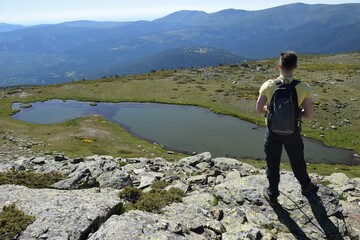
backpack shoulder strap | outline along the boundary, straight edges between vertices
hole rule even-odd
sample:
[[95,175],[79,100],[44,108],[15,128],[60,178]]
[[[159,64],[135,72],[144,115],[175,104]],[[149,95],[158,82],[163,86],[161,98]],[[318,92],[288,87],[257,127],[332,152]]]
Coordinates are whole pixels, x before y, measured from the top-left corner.
[[273,82],[278,86],[283,84],[283,82],[279,79],[274,79]]
[[297,84],[298,84],[302,81],[296,80],[294,79],[290,84],[290,85],[292,88],[293,94],[294,92],[293,97],[293,99],[296,111],[296,117],[297,121],[299,121],[299,122],[299,126],[300,124],[302,122],[298,120],[301,118],[299,117],[300,109],[298,106],[298,98],[297,93],[295,88]]
[[289,84],[293,87],[294,87],[301,82],[299,80],[295,80],[295,79]]

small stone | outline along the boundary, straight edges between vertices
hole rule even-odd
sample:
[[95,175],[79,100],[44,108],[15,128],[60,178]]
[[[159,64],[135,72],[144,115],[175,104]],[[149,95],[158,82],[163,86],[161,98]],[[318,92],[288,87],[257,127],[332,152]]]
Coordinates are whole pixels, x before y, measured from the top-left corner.
[[31,161],[32,163],[42,165],[40,164],[45,164],[45,158],[41,157],[37,157],[32,160]]
[[84,162],[85,161],[84,158],[78,157],[80,158],[75,158],[70,160],[70,163],[75,164],[79,164],[80,162]]
[[215,183],[216,185],[219,184],[223,183],[225,180],[223,175],[220,175],[216,177]]
[[206,184],[207,182],[207,175],[196,175],[198,176],[194,176],[187,179],[187,180],[189,183],[190,184]]
[[331,128],[335,130],[338,128],[334,125],[331,125]]
[[348,184],[342,187],[341,186],[341,190],[344,192],[353,191],[355,190],[355,186],[351,184]]
[[145,168],[140,168],[142,169],[134,169],[133,172],[138,175],[138,174],[143,173],[146,171]]
[[343,119],[343,122],[349,124],[352,122],[348,119]]
[[210,176],[208,178],[208,183],[210,186],[214,186],[216,182],[216,178],[218,177],[214,177]]
[[64,155],[60,154],[59,154],[55,156],[55,161],[59,162],[67,160],[67,159]]
[[222,209],[212,209],[211,208],[210,213],[213,218],[214,219],[218,221],[221,221],[224,217],[224,213]]

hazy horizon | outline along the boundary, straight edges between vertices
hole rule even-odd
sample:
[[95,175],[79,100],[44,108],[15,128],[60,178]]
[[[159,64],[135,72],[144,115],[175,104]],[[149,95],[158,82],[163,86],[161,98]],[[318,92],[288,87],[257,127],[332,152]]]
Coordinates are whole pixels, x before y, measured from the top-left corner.
[[[155,19],[160,18],[177,11],[184,10],[196,10],[211,13],[231,8],[252,11],[265,9],[300,2],[298,1],[278,0],[269,2],[265,2],[258,0],[248,0],[244,1],[232,0],[223,1],[207,0],[200,0],[195,2],[191,0],[185,0],[180,3],[163,0],[155,0],[151,2],[147,0],[125,1],[107,0],[103,1],[89,0],[82,0],[72,1],[68,0],[56,1],[51,1],[51,5],[48,0],[16,0],[4,2],[0,0],[0,23],[17,24],[28,26],[42,24],[53,24],[71,21],[89,20],[90,21],[133,21],[144,20],[151,21]],[[331,4],[360,3],[360,1],[353,1],[351,2],[335,0],[331,1],[317,0],[319,1],[309,0],[301,3],[310,4]]]

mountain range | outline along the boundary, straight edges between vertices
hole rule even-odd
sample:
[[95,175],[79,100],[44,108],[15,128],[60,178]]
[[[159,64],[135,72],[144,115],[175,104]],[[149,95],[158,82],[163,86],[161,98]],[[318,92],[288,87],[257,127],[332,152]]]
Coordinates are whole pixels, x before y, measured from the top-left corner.
[[257,59],[277,56],[280,51],[291,49],[300,53],[336,53],[360,50],[360,4],[312,5],[298,3],[257,11],[250,11],[230,9],[210,14],[200,11],[179,11],[154,21],[112,22],[77,21],[58,24],[47,24],[27,27],[18,25],[0,24],[0,86],[49,84],[114,75],[125,75],[163,69],[174,69],[184,67],[198,67],[222,64],[230,64],[250,59]]

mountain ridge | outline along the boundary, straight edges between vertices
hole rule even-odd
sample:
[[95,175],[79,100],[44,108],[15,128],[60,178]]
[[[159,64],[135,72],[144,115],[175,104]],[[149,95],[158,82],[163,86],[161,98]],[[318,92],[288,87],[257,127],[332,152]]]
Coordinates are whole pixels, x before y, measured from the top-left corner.
[[[24,84],[45,84],[96,78],[113,73],[120,75],[126,74],[125,69],[143,61],[164,51],[195,46],[199,47],[220,49],[253,59],[259,59],[272,57],[284,50],[291,49],[300,53],[307,53],[326,54],[355,51],[360,49],[360,16],[356,13],[360,12],[360,4],[344,4],[334,5],[320,4],[312,5],[297,3],[256,11],[251,11],[228,9],[211,14],[200,11],[179,11],[153,21],[117,22],[99,22],[83,20],[56,24],[47,24],[21,28],[12,31],[0,32],[0,86],[6,86]],[[164,65],[153,66],[155,70],[164,69]],[[74,72],[70,78],[68,72]],[[220,62],[215,58],[213,62]]]

